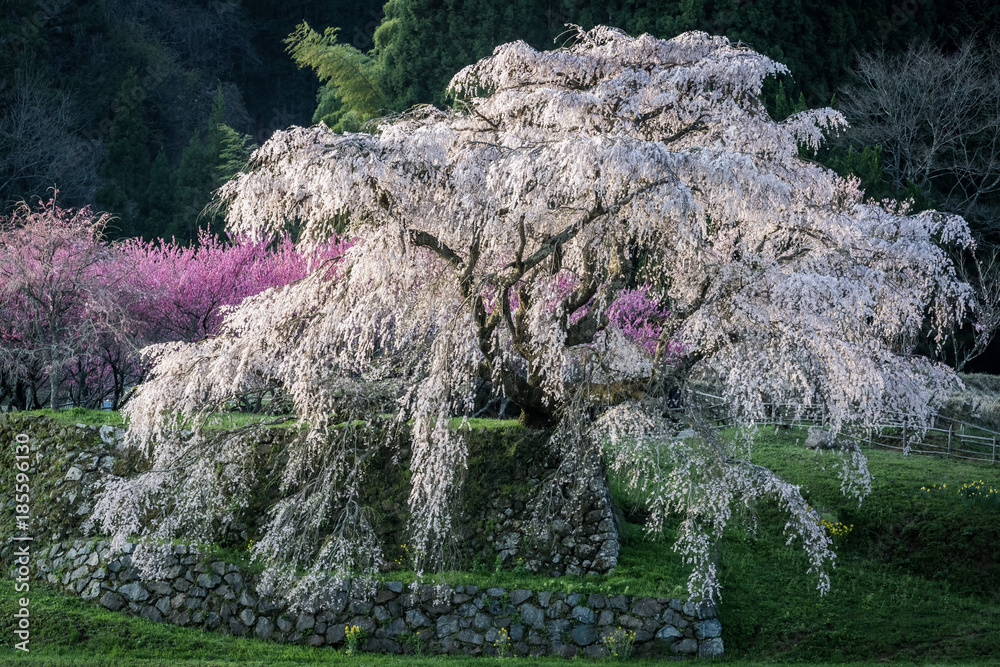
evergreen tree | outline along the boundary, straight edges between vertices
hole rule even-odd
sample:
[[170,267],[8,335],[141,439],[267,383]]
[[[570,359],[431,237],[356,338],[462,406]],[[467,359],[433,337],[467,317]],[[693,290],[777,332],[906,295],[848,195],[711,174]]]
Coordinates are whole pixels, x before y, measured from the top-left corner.
[[778,83],[778,88],[774,100],[774,109],[772,116],[777,120],[783,120],[791,114],[791,108],[785,90],[783,81]]
[[215,187],[219,187],[241,171],[247,164],[252,153],[257,147],[252,141],[249,135],[241,134],[226,124],[220,124],[219,129],[219,152],[215,172],[216,178]]
[[860,147],[856,150],[854,145],[848,144],[846,148],[842,145],[835,145],[828,149],[821,149],[816,159],[842,176],[856,176],[861,180],[860,187],[865,191],[865,197],[879,201],[897,195],[904,198],[904,193],[894,193],[884,171],[883,164],[882,147],[878,145]]
[[765,91],[762,95],[766,106],[771,117],[779,121],[783,120],[796,113],[809,109],[805,99],[804,93],[800,92],[797,101],[793,104],[786,92],[784,76],[777,83],[773,96],[768,95],[765,85]]
[[199,227],[207,227],[215,231],[222,223],[221,219],[211,207],[214,190],[242,166],[252,150],[249,137],[238,133],[226,124],[226,101],[220,86],[215,95],[204,141],[199,132],[193,135],[183,153],[176,175],[176,185],[174,193],[172,222],[167,233],[181,241],[191,242],[197,239]]
[[223,132],[221,128],[225,123],[226,119],[226,101],[220,84],[212,101],[213,102],[208,122],[207,147],[209,154],[209,158],[216,161],[222,149],[223,137]]
[[559,25],[549,25],[553,13],[547,5],[533,0],[513,0],[509,3],[492,0],[389,0],[384,7],[385,17],[374,36],[378,66],[378,82],[392,109],[401,110],[420,103],[431,103],[441,107],[446,106],[445,87],[455,72],[492,52],[497,45],[517,39],[522,40],[537,48],[552,48],[552,38],[564,30],[561,18],[572,19],[571,13],[555,12]]
[[120,87],[114,103],[114,113],[107,140],[107,153],[101,168],[102,184],[97,194],[98,203],[100,207],[116,215],[119,219],[118,226],[122,235],[135,235],[142,212],[142,204],[146,201],[150,166],[147,144],[149,132],[142,115],[142,104],[144,93],[134,70],[130,70]]
[[150,169],[149,184],[147,195],[147,213],[142,227],[138,232],[147,240],[163,236],[173,221],[175,176],[170,166],[162,144]]
[[192,241],[197,238],[200,216],[208,201],[210,186],[214,178],[214,164],[210,149],[197,133],[192,135],[188,145],[182,154],[180,164],[176,172],[176,183],[173,200],[173,219],[167,234],[181,242]]
[[[800,92],[798,100],[793,108],[792,113],[798,113],[806,110],[809,108],[805,99],[804,93]],[[835,94],[831,99],[830,104],[829,103],[830,108],[835,108]]]

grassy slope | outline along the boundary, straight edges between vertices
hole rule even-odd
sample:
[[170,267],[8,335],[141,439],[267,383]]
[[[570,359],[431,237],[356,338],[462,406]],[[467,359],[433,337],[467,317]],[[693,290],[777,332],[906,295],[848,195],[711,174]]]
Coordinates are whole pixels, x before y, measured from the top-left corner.
[[[841,496],[830,453],[821,456],[791,445],[805,434],[791,430],[775,436],[769,428],[760,435],[754,457],[793,481],[807,485],[809,501],[829,519],[854,526],[848,535],[834,538],[838,556],[830,593],[822,598],[815,593],[816,579],[806,574],[805,558],[794,548],[787,547],[780,533],[784,520],[773,507],[759,507],[761,528],[756,539],[739,533],[727,537],[722,544],[722,576],[725,587],[720,611],[728,653],[746,657],[804,661],[826,659],[935,659],[1000,661],[1000,587],[998,505],[964,502],[954,490],[966,483],[981,479],[996,489],[1000,476],[994,467],[927,457],[907,457],[884,451],[866,451],[873,476],[873,493],[860,505]],[[947,491],[936,493],[920,489],[946,483]]]
[[[987,466],[923,457],[904,458],[893,452],[868,452],[874,483],[873,492],[861,506],[841,496],[830,453],[820,456],[794,445],[804,434],[791,429],[776,435],[768,428],[758,438],[755,458],[809,489],[809,499],[828,519],[854,525],[849,535],[837,538],[838,566],[832,575],[832,593],[820,598],[798,547],[785,545],[782,515],[766,504],[756,508],[761,526],[755,538],[736,531],[722,542],[723,599],[720,607],[729,664],[844,661],[992,664],[1000,663],[1000,537],[998,504],[964,502],[954,490],[977,479],[1000,489],[1000,471]],[[32,654],[24,657],[32,664],[206,664],[442,664],[473,662],[463,659],[358,656],[352,659],[334,651],[283,646],[156,624],[99,609],[35,586],[32,591]],[[641,541],[637,528],[627,528],[618,583],[644,589],[658,577],[658,588],[675,583],[683,572],[664,545]],[[7,585],[0,600],[0,663],[8,664],[14,606]],[[499,576],[498,585],[539,587],[508,572]],[[943,492],[921,491],[936,484],[948,484]],[[491,664],[493,660],[477,659],[475,665]]]

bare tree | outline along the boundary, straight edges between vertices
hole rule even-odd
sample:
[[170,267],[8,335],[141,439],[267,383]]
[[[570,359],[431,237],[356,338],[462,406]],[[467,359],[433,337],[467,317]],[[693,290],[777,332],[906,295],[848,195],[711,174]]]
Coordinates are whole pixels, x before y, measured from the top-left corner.
[[945,53],[929,45],[912,46],[907,52],[897,55],[881,53],[859,55],[855,73],[858,82],[844,89],[843,111],[852,125],[852,135],[859,141],[882,145],[887,156],[886,170],[895,185],[903,189],[910,181],[927,194],[936,193],[941,199],[940,208],[961,214],[981,226],[996,226],[995,205],[990,205],[989,198],[1000,191],[1000,51],[995,44],[979,51],[969,40],[952,53]]
[[63,91],[53,89],[33,71],[30,63],[24,63],[13,75],[13,84],[3,100],[3,110],[0,114],[0,203],[7,211],[20,200],[43,195],[48,188],[58,185],[63,202],[80,203],[91,199],[96,182],[96,168],[100,155],[89,142],[78,135],[83,123],[71,96]]
[[973,287],[969,321],[974,331],[972,338],[950,337],[955,370],[961,372],[970,361],[984,353],[1000,328],[1000,249],[993,247],[979,257],[959,258],[954,261],[959,278]]

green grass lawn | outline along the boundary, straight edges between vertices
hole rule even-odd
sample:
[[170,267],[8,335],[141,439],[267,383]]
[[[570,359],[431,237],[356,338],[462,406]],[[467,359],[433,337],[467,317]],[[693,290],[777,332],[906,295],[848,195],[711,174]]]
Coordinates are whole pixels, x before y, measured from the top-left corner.
[[[320,665],[434,666],[469,665],[484,666],[506,664],[545,665],[590,664],[584,660],[522,658],[501,660],[494,658],[391,656],[367,654],[347,656],[344,651],[277,644],[155,623],[89,605],[78,598],[58,594],[38,583],[30,590],[32,614],[30,654],[14,651],[11,645],[11,616],[14,611],[13,597],[5,594],[0,600],[0,665],[65,666],[89,667],[127,665],[163,666],[190,665],[228,667],[238,665],[270,666],[315,664]],[[723,661],[734,666],[776,664],[773,660],[729,657]],[[955,661],[910,661],[897,664],[938,664],[991,665],[989,660],[953,662]],[[648,665],[659,664],[650,660],[633,660],[632,665]],[[819,660],[815,665],[837,664]],[[885,662],[874,661],[864,664],[881,665]]]
[[[723,541],[721,566],[724,589],[720,612],[728,654],[749,658],[797,661],[838,660],[979,660],[1000,665],[1000,510],[995,503],[965,501],[957,491],[964,484],[982,479],[995,489],[1000,479],[997,468],[932,457],[906,457],[887,451],[867,451],[874,489],[861,505],[841,496],[831,454],[818,454],[793,445],[805,434],[792,428],[774,435],[774,429],[762,429],[755,452],[757,460],[808,488],[808,500],[828,518],[854,527],[847,535],[834,538],[838,556],[829,595],[818,597],[815,578],[805,574],[805,558],[797,547],[787,547],[780,532],[784,519],[772,505],[758,508],[761,526],[756,538],[736,531]],[[940,493],[921,490],[936,484],[947,485]]]
[[[673,533],[666,534],[666,539],[648,540],[641,526],[625,523],[621,532],[621,554],[618,566],[608,575],[568,576],[555,577],[506,569],[492,570],[492,566],[469,572],[449,572],[422,578],[425,583],[445,582],[452,585],[471,584],[480,588],[499,587],[509,589],[521,589],[586,593],[621,594],[650,597],[678,597],[686,599],[686,585],[688,570],[671,548]],[[387,576],[386,580],[410,582],[416,579],[414,572],[396,571]]]
[[115,426],[123,426],[123,420],[119,411],[89,409],[76,407],[69,409],[61,409],[57,410],[43,409],[28,411],[20,414],[32,416],[41,416],[49,418],[65,426],[71,426],[79,423],[98,426],[108,424]]
[[[672,549],[673,531],[666,531],[663,539],[651,540],[646,537],[641,526],[625,522],[620,535],[621,551],[618,566],[608,575],[568,576],[555,577],[516,570],[510,567],[497,569],[495,563],[486,563],[472,571],[453,571],[423,576],[421,582],[426,583],[447,583],[453,586],[471,584],[483,589],[491,587],[540,591],[616,594],[651,597],[677,597],[686,599],[686,583],[689,570],[681,562],[680,558]],[[249,553],[211,546],[206,549],[217,559],[236,564],[246,571],[260,572],[264,567],[250,561]],[[413,571],[397,570],[386,574],[383,580],[408,583],[418,579]]]
[[[58,410],[43,409],[24,412],[26,415],[47,417],[65,426],[72,426],[79,424],[99,426],[107,424],[114,426],[124,426],[122,415],[117,411],[74,408]],[[279,416],[267,414],[232,412],[211,415],[213,421],[208,427],[217,430],[238,428],[252,423],[263,422],[272,422],[282,418]],[[278,425],[286,427],[296,420],[290,416]]]
[[[982,479],[984,488],[1000,489],[1000,469],[989,466],[931,457],[903,457],[896,452],[868,451],[874,491],[861,505],[840,495],[833,454],[808,451],[798,444],[806,434],[802,430],[765,428],[758,435],[754,458],[805,488],[809,501],[827,518],[853,527],[848,534],[834,538],[838,556],[830,593],[821,598],[798,545],[786,546],[782,530],[786,518],[769,502],[755,508],[760,526],[755,536],[735,528],[722,542],[720,567],[724,590],[719,609],[729,665],[793,663],[1000,665],[1000,502],[961,495],[962,486]],[[32,590],[32,654],[25,656],[12,651],[13,592],[8,580],[0,598],[0,664],[61,665],[279,665],[288,664],[406,665],[493,664],[499,660],[437,657],[347,656],[340,651],[286,646],[153,623],[100,609],[34,584]],[[532,577],[510,571],[453,574],[449,581],[529,588],[617,590],[634,594],[670,595],[687,575],[667,543],[646,541],[639,526],[625,525],[620,567],[609,577],[584,579]],[[525,664],[564,664],[565,660],[518,659]],[[471,424],[476,429],[504,426],[487,422]]]
[[[122,415],[118,411],[77,408],[55,410],[47,409],[28,411],[22,414],[33,416],[44,416],[66,426],[72,426],[79,423],[98,426],[107,424],[117,426],[124,426]],[[227,412],[218,416],[220,421],[214,428],[236,428],[255,422],[278,420],[276,415],[251,413]],[[504,420],[484,418],[471,418],[466,420],[466,427],[472,430],[507,428],[517,424],[517,420]],[[450,425],[454,428],[459,428],[462,423],[462,418],[453,418]],[[280,426],[288,426],[288,422],[295,421],[290,417]]]

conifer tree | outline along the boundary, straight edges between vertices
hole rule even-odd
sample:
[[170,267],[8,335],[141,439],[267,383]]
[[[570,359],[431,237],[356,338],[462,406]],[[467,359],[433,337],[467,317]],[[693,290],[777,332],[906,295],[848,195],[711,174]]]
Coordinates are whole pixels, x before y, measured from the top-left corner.
[[191,241],[197,237],[198,219],[208,200],[208,185],[213,178],[214,166],[210,150],[197,134],[193,134],[182,155],[181,161],[176,173],[176,185],[173,198],[174,210],[172,222],[168,230],[168,235],[183,241]]
[[216,91],[208,121],[207,145],[210,157],[217,159],[221,151],[223,136],[223,132],[220,127],[225,124],[226,116],[226,104],[224,95],[221,86]]
[[[249,154],[249,137],[240,135],[225,125],[226,113],[225,97],[220,86],[216,93],[208,121],[208,128],[204,141],[198,133],[192,136],[182,155],[176,178],[173,220],[168,233],[182,241],[193,241],[198,237],[198,228],[218,226],[215,213],[205,210],[212,198],[212,193],[221,182],[220,177],[227,173],[224,163],[238,161],[238,154]],[[234,169],[228,172],[229,177],[239,169]]]
[[107,141],[107,154],[101,169],[103,183],[97,194],[99,205],[119,217],[117,225],[123,234],[130,235],[135,233],[140,220],[142,203],[146,200],[150,165],[147,143],[149,132],[142,116],[142,103],[144,94],[134,70],[130,70],[119,89],[114,105],[114,114]]
[[791,109],[784,86],[784,81],[778,83],[778,87],[774,99],[774,116],[776,120],[783,120],[791,114]]
[[163,235],[171,224],[173,219],[175,176],[170,166],[164,149],[161,145],[150,170],[146,207],[147,212],[141,229],[136,231],[148,240]]
[[219,187],[242,170],[249,160],[252,153],[257,147],[252,141],[249,135],[239,133],[227,124],[221,124],[218,128],[218,141],[219,151],[215,169],[216,181],[215,186]]

